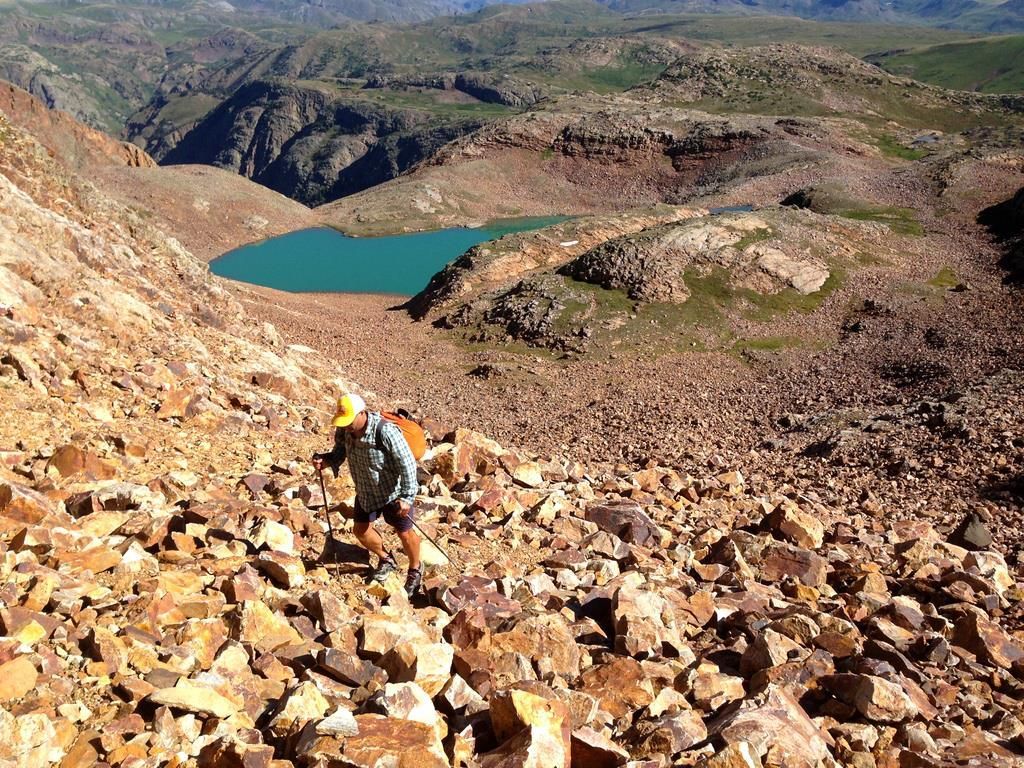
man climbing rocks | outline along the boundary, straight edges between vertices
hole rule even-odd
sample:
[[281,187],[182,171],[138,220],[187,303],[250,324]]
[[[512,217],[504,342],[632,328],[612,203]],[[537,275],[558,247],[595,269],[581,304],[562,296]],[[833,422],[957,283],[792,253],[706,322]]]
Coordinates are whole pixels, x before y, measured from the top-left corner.
[[364,400],[357,394],[347,394],[340,398],[332,423],[336,428],[333,448],[330,452],[313,454],[312,463],[319,472],[326,463],[337,473],[340,464],[347,459],[356,491],[354,533],[361,544],[379,559],[372,579],[382,583],[398,566],[392,555],[385,550],[382,538],[372,525],[381,516],[396,532],[410,563],[404,589],[411,597],[419,591],[422,578],[420,558],[420,539],[414,528],[413,520],[415,495],[418,488],[415,459],[399,427],[383,418],[379,413],[367,410]]

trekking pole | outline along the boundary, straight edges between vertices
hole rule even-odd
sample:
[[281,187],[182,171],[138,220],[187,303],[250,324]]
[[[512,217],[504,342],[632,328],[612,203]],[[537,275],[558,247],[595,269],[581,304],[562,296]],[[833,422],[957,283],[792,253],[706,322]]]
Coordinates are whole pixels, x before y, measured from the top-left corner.
[[431,537],[412,519],[413,524],[422,536],[426,538],[445,558],[452,565],[452,561],[448,554],[439,546],[435,540]]
[[337,563],[337,554],[335,548],[335,540],[329,512],[326,488],[322,472],[322,468],[318,467],[317,469],[320,485],[322,492],[325,514],[329,528],[330,542],[330,548],[334,562]]

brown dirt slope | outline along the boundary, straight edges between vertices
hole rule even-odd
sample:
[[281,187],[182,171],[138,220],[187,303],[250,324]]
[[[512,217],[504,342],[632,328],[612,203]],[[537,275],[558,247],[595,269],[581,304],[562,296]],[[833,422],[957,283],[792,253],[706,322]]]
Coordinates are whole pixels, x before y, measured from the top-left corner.
[[317,224],[308,208],[235,174],[206,166],[160,167],[142,150],[130,143],[119,141],[80,123],[65,113],[49,109],[39,100],[13,85],[0,82],[0,110],[13,124],[27,129],[65,166],[87,174],[93,183],[107,194],[129,206],[179,240],[187,249],[205,260],[210,260],[239,245]]
[[309,208],[234,173],[210,166],[184,165],[144,169],[107,167],[97,172],[97,183],[121,202],[132,207],[179,240],[186,249],[205,261],[209,261],[236,247],[270,237],[318,225],[318,221]]

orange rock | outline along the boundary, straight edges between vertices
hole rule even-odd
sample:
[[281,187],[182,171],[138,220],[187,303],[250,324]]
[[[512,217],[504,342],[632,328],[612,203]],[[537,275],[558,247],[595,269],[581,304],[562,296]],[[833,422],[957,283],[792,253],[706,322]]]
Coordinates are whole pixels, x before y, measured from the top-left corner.
[[100,736],[99,731],[89,730],[80,733],[60,763],[60,768],[90,768],[98,762],[99,756],[97,749]]
[[543,766],[547,768],[569,768],[571,760],[571,718],[566,704],[557,698],[555,693],[541,684],[533,684],[530,691],[513,688],[498,692],[490,697],[490,715],[495,736],[504,743],[493,753],[483,758],[483,763],[493,762],[504,765]]
[[97,480],[113,479],[117,471],[115,464],[104,460],[92,452],[83,450],[77,446],[69,444],[58,448],[50,459],[47,465],[47,469],[53,469],[65,478],[83,474]]
[[391,768],[448,768],[450,763],[437,741],[435,729],[416,721],[393,719],[373,714],[363,714],[355,717],[359,732],[342,740],[327,736],[317,736],[314,728],[305,729],[296,746],[296,751],[305,765],[318,762],[359,765],[387,765]]
[[57,561],[62,568],[67,566],[72,572],[81,571],[88,571],[94,574],[98,574],[114,568],[121,562],[122,556],[119,551],[102,546],[98,546],[85,551],[73,552],[69,551],[58,554]]
[[196,403],[201,399],[191,389],[180,388],[169,390],[156,414],[159,419],[168,419],[175,418],[184,420],[196,414]]
[[32,662],[25,656],[21,656],[0,665],[0,702],[12,702],[20,699],[35,688],[38,677],[38,672]]
[[3,516],[22,523],[36,524],[56,511],[54,506],[47,497],[34,490],[24,486],[12,483],[0,483],[0,512]]
[[952,642],[965,648],[978,656],[1003,669],[1009,669],[1016,663],[1024,661],[1024,649],[995,623],[971,611],[956,623]]
[[254,600],[244,602],[241,612],[239,638],[243,642],[251,643],[261,651],[272,651],[283,646],[302,643],[302,637],[286,619],[273,612],[262,601]]

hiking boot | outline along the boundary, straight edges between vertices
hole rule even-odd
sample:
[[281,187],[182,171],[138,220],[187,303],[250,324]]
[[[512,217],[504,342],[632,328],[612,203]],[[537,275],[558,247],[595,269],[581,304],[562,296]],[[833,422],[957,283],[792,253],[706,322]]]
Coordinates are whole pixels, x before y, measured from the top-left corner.
[[420,569],[416,568],[410,568],[408,572],[405,584],[405,590],[408,597],[413,597],[420,591],[422,579],[422,573]]
[[371,578],[376,582],[381,583],[385,582],[388,576],[397,570],[397,564],[395,560],[389,556],[389,557],[381,559]]

